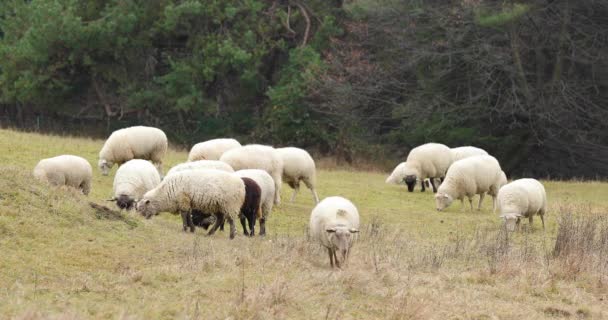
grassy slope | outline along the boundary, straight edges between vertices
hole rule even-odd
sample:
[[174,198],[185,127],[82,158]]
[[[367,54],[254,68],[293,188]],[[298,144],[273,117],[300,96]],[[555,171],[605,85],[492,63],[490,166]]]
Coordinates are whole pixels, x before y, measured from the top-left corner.
[[[435,212],[431,193],[406,194],[403,188],[385,185],[383,173],[320,170],[318,179],[320,196],[341,195],[349,198],[359,207],[364,225],[361,240],[355,247],[350,265],[343,271],[329,270],[326,253],[307,241],[305,232],[312,204],[308,190],[304,189],[294,204],[286,203],[275,209],[268,225],[270,235],[264,239],[247,239],[241,236],[230,242],[224,232],[208,238],[200,230],[194,235],[181,233],[179,218],[166,214],[148,221],[129,213],[119,217],[98,217],[85,198],[68,189],[49,189],[31,179],[30,172],[39,159],[61,154],[74,154],[86,157],[94,166],[102,141],[0,131],[0,204],[0,314],[7,317],[37,318],[54,315],[70,317],[200,318],[375,318],[540,318],[570,315],[598,318],[608,316],[603,274],[584,271],[573,276],[537,259],[506,259],[495,262],[480,243],[493,240],[499,225],[498,218],[489,212],[491,201],[487,198],[483,212],[462,213],[458,203],[443,214]],[[533,231],[516,234],[513,240],[541,256],[551,244],[556,232],[557,212],[605,213],[608,206],[608,183],[546,182],[550,204],[547,233],[543,233],[537,220]],[[91,200],[101,203],[111,194],[112,177],[103,177],[95,170]],[[173,165],[186,159],[186,153],[171,151],[166,164]],[[291,191],[284,185],[283,200],[289,199]]]

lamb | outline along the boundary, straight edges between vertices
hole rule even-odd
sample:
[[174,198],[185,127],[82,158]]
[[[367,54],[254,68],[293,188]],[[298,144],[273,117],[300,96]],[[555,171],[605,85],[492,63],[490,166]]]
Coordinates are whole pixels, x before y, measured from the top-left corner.
[[501,218],[505,220],[507,230],[513,231],[520,222],[520,218],[527,217],[531,226],[533,220],[533,216],[536,214],[540,216],[542,222],[543,230],[545,229],[544,216],[547,205],[547,198],[544,186],[538,180],[529,178],[525,178],[516,180],[502,187],[498,193],[498,206]]
[[107,176],[114,164],[120,165],[132,159],[143,159],[152,161],[160,174],[162,175],[162,162],[168,148],[167,138],[164,132],[157,128],[141,126],[135,126],[114,131],[105,142],[99,154],[99,160],[98,165],[103,175]]
[[157,170],[149,161],[138,159],[134,159],[128,161],[117,169],[113,184],[113,196],[109,201],[115,201],[117,206],[121,209],[131,210],[138,200],[142,198],[146,192],[156,187],[161,181],[160,176]]
[[60,186],[64,185],[80,189],[84,195],[88,195],[91,189],[92,173],[92,168],[88,161],[81,157],[73,155],[62,155],[51,158],[40,160],[33,170],[33,176],[40,181],[46,182],[54,186]]
[[[254,180],[260,187],[261,191],[261,200],[260,198],[261,206],[260,229],[260,236],[264,236],[266,232],[265,224],[269,217],[272,211],[274,202],[275,190],[274,180],[272,178],[266,171],[257,169],[246,169],[244,170],[240,170],[235,173],[237,175],[244,178],[250,178]],[[253,230],[252,233],[253,236]]]
[[282,179],[283,163],[279,155],[273,147],[261,145],[247,145],[242,147],[229,150],[221,156],[220,160],[230,165],[234,170],[251,169],[258,169],[266,171],[274,180],[275,188],[275,193],[274,204],[280,204],[280,191],[282,184]]
[[229,138],[222,138],[218,139],[214,139],[199,143],[198,143],[191,148],[188,158],[188,161],[205,160],[219,160],[222,155],[228,150],[236,148],[241,147],[241,145],[237,140]]
[[399,184],[405,181],[409,192],[413,192],[417,181],[421,181],[421,191],[424,192],[425,188],[423,181],[428,178],[433,188],[433,192],[438,192],[433,178],[438,178],[443,179],[448,169],[452,163],[452,156],[451,149],[443,144],[433,143],[427,143],[411,150],[405,162],[400,163],[386,180],[386,183]]
[[499,189],[506,180],[504,173],[501,169],[499,163],[494,157],[487,155],[480,155],[467,158],[454,162],[450,167],[447,173],[444,181],[440,186],[438,191],[435,197],[437,210],[440,211],[446,208],[452,203],[454,199],[459,199],[462,203],[464,196],[468,197],[472,211],[473,210],[472,197],[476,194],[480,195],[478,210],[480,210],[482,201],[486,192],[493,197],[493,209],[496,210],[496,197]]
[[[336,196],[326,198],[317,205],[312,211],[310,221],[310,235],[328,249],[331,268],[335,266],[339,268],[346,263],[351,248],[359,230],[359,214],[357,209],[352,202],[342,197]],[[336,252],[340,253],[339,256]]]
[[488,155],[488,153],[484,150],[483,149],[471,146],[462,146],[464,147],[451,148],[452,157],[452,161],[454,162],[466,158],[473,156],[480,155]]
[[217,218],[214,225],[207,234],[212,235],[226,218],[230,226],[230,239],[234,238],[236,230],[234,220],[241,213],[241,207],[245,204],[246,190],[242,179],[232,173],[211,169],[207,170],[194,170],[179,172],[166,177],[157,187],[147,192],[137,204],[137,211],[148,219],[162,211],[181,214],[184,232],[189,228],[191,232],[195,231],[192,215],[193,210],[214,214]]
[[315,190],[316,176],[316,171],[315,162],[308,152],[302,149],[293,147],[285,147],[276,149],[282,160],[283,166],[282,178],[294,191],[290,201],[293,202],[299,190],[301,180],[311,190],[315,204],[319,202],[318,196]]
[[166,176],[179,172],[186,170],[211,169],[216,169],[222,171],[230,172],[234,172],[233,168],[229,165],[224,162],[219,161],[215,160],[199,160],[197,161],[181,163],[173,167],[167,172]]

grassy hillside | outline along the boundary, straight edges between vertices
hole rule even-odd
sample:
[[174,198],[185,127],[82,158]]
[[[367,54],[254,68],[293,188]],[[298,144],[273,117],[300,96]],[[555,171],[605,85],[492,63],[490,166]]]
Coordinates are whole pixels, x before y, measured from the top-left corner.
[[[359,172],[344,170],[319,170],[319,196],[342,195],[351,199],[360,209],[363,224],[361,238],[354,248],[350,264],[342,271],[330,270],[326,252],[307,240],[306,229],[313,199],[307,189],[302,190],[295,203],[286,203],[292,191],[284,184],[282,205],[275,209],[268,224],[267,238],[248,239],[239,234],[232,242],[225,231],[208,238],[200,229],[194,235],[181,232],[181,219],[166,213],[147,221],[133,213],[122,214],[90,208],[88,200],[104,205],[111,192],[112,177],[103,177],[95,169],[92,193],[88,199],[67,188],[51,189],[33,180],[29,174],[39,159],[62,154],[75,154],[87,158],[94,166],[103,141],[85,139],[0,131],[0,195],[0,316],[10,318],[123,318],[136,319],[159,318],[308,319],[312,318],[345,319],[363,318],[394,319],[537,319],[563,317],[608,318],[608,291],[606,287],[608,264],[608,184],[596,182],[545,182],[550,203],[546,233],[538,221],[529,229],[526,221],[521,231],[507,237],[500,229],[499,218],[490,212],[491,200],[487,199],[481,212],[461,212],[459,203],[440,213],[435,212],[431,193],[405,193],[406,188],[384,185],[385,173]],[[166,164],[173,165],[186,159],[186,152],[170,151]]]

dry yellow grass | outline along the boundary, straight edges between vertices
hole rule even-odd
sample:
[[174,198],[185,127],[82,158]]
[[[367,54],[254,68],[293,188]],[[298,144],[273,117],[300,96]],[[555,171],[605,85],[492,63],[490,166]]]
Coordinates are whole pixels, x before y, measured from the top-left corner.
[[[351,199],[360,209],[363,224],[360,241],[355,245],[349,265],[343,270],[331,270],[325,251],[307,239],[306,229],[312,204],[310,193],[304,188],[294,204],[287,203],[291,192],[285,184],[283,191],[284,203],[274,211],[268,224],[269,235],[265,238],[248,239],[239,234],[232,242],[224,232],[209,238],[200,231],[193,235],[181,232],[180,218],[165,214],[148,221],[132,213],[117,216],[93,209],[88,204],[89,199],[102,205],[111,192],[112,177],[103,177],[95,169],[93,191],[88,199],[69,189],[50,189],[32,180],[30,172],[39,159],[65,153],[81,155],[94,164],[103,141],[86,139],[28,134],[0,129],[0,226],[0,317],[22,319],[59,318],[63,319],[100,318],[146,319],[151,318],[218,319],[535,319],[574,318],[599,319],[608,317],[607,299],[608,235],[608,184],[600,182],[545,182],[550,202],[547,230],[543,232],[538,223],[506,238],[486,199],[483,212],[461,212],[459,203],[442,213],[435,212],[431,193],[406,193],[404,188],[384,185],[384,173],[332,170],[319,170],[319,196],[341,195]],[[173,165],[186,159],[186,152],[170,151],[167,163]],[[560,251],[553,250],[559,233]],[[560,216],[565,221],[557,228]]]

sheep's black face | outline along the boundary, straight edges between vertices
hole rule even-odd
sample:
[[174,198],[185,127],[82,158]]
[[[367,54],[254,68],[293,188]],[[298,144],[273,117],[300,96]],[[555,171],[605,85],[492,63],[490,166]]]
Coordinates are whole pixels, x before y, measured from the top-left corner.
[[210,226],[215,223],[216,218],[214,215],[203,212],[201,211],[196,210],[192,211],[192,220],[194,225],[202,228],[206,230],[208,230],[209,226]]
[[404,181],[407,186],[409,192],[413,192],[416,184],[416,176],[412,175],[409,175],[405,177]]
[[120,209],[129,210],[133,209],[135,202],[134,200],[129,197],[125,195],[120,195],[116,200],[116,204]]

